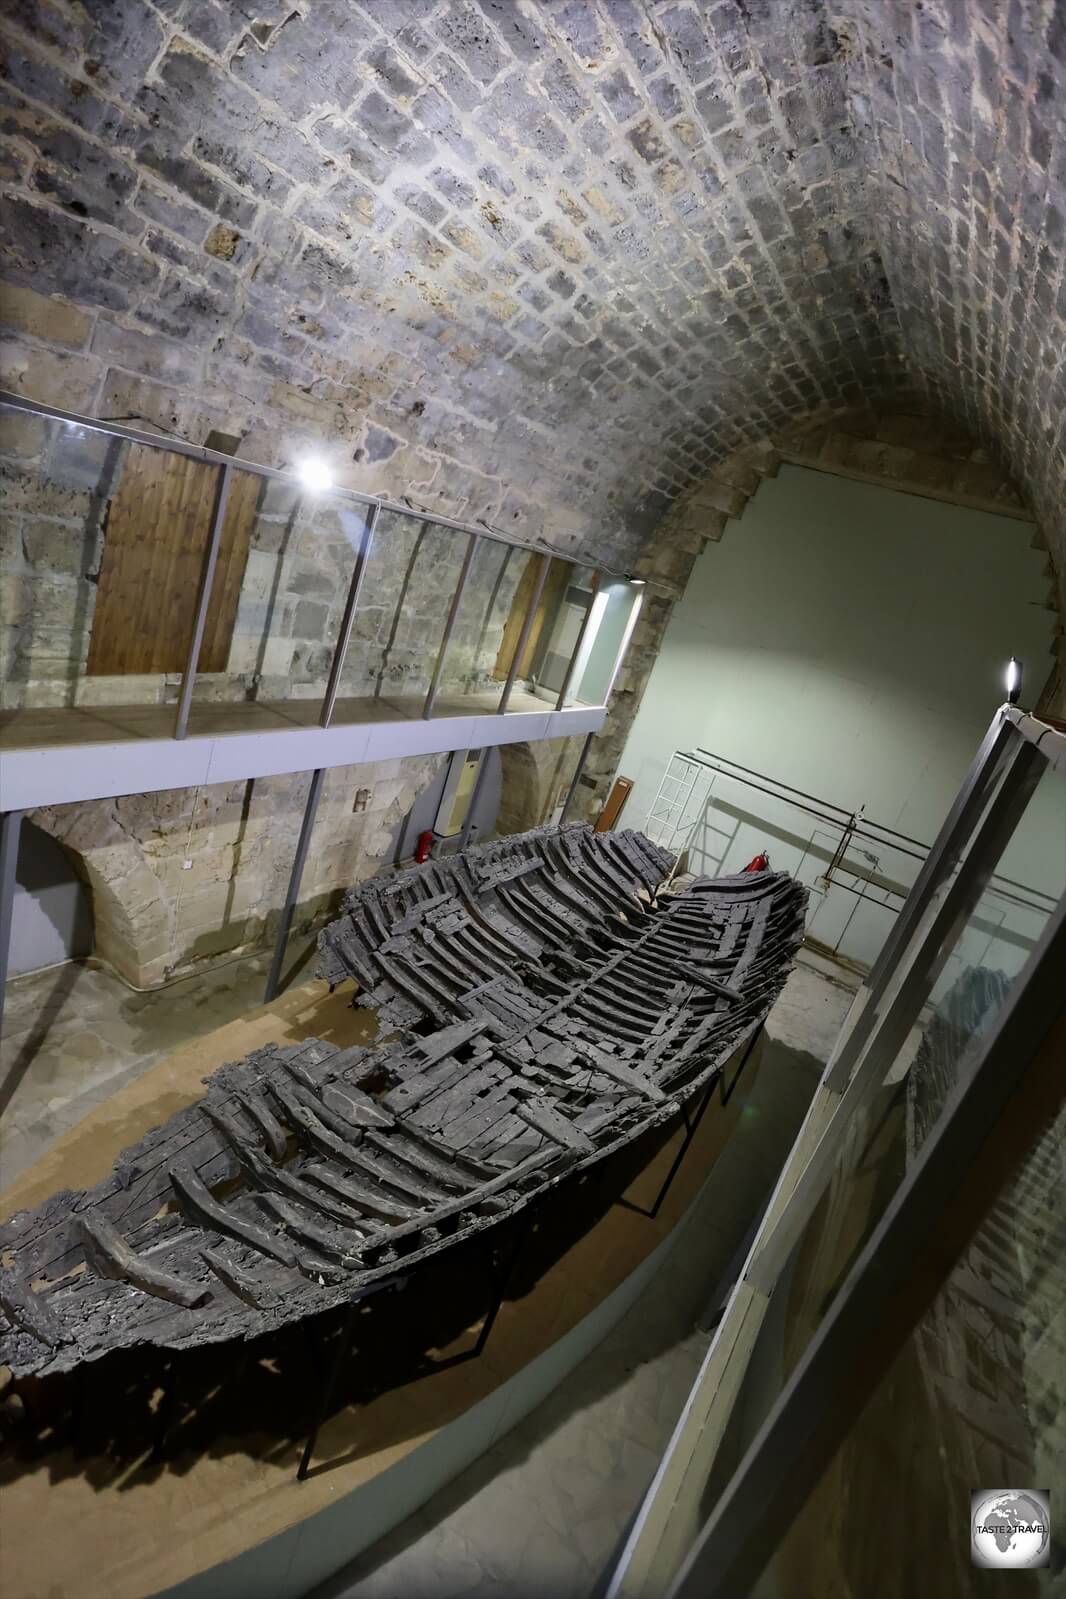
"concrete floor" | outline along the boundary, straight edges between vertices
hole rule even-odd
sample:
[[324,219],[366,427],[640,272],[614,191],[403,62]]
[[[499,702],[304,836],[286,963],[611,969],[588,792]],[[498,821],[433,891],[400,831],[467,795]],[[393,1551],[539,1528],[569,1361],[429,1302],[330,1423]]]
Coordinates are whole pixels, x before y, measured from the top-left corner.
[[[12,1182],[50,1143],[123,1086],[180,1046],[237,1018],[262,1003],[270,951],[182,978],[160,989],[140,993],[126,986],[109,968],[93,960],[72,962],[12,979],[7,983],[3,1038],[0,1053],[0,1187]],[[292,936],[285,971],[301,981],[313,975],[313,941]]]
[[[741,1117],[672,1253],[651,1287],[603,1344],[529,1417],[430,1502],[317,1592],[314,1599],[445,1599],[449,1596],[577,1599],[599,1590],[661,1455],[710,1338],[697,1323],[722,1285],[787,1153],[849,1003],[856,979],[816,955],[805,951],[769,1021],[759,1074],[745,1097]],[[4,1118],[0,1178],[7,1183],[65,1130],[164,1055],[261,1003],[267,957],[258,955],[146,994],[132,992],[107,970],[88,961],[14,979],[8,985],[6,1035],[0,1070],[13,1091]],[[301,978],[310,975],[311,945],[289,952]]]

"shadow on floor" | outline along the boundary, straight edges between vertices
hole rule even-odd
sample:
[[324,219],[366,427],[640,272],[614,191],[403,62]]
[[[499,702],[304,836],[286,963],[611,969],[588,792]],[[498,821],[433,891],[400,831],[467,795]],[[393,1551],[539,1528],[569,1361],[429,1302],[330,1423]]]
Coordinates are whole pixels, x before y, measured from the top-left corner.
[[2,1116],[18,1089],[27,1071],[46,1042],[53,1026],[64,1009],[78,980],[80,962],[69,962],[55,969],[54,980],[45,998],[41,1001],[37,1017],[0,1084],[0,1116]]

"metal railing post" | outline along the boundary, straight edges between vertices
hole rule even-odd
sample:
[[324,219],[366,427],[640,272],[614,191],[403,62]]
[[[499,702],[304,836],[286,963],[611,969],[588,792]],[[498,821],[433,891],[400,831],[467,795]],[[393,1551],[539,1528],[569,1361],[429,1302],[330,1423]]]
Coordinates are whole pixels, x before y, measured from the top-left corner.
[[555,707],[557,711],[563,710],[575,676],[578,662],[591,624],[596,600],[600,590],[600,575],[597,571],[593,576],[589,606],[582,621],[561,689]]
[[173,737],[182,741],[187,735],[189,714],[212,591],[230,487],[232,468],[226,465],[220,472],[216,490],[209,539],[202,567],[193,631],[177,704]]
[[521,661],[526,649],[551,563],[551,556],[541,555],[539,568],[512,660],[497,709],[497,715],[505,713],[519,669]]
[[2,1026],[12,927],[12,919],[17,860],[23,811],[13,810],[0,815],[0,1030]]
[[432,715],[448,649],[456,621],[472,563],[480,544],[480,535],[472,535],[462,564],[449,609],[432,678],[424,702],[422,714],[424,719],[429,719]]
[[270,1003],[277,994],[283,962],[319,802],[325,773],[323,769],[316,769],[312,775],[286,894],[264,997],[264,1003]]
[[364,523],[339,634],[332,661],[319,719],[319,725],[324,728],[330,725],[339,690],[341,676],[368,564],[380,506],[374,505],[370,509]]
[[584,770],[591,747],[594,734],[591,732],[586,735],[570,785],[560,814],[559,821],[560,826],[566,821],[571,805],[576,795],[577,789]]
[[477,772],[460,835],[459,847],[460,851],[467,849],[475,823],[475,814],[488,769],[490,754],[489,748],[483,748],[480,753]]

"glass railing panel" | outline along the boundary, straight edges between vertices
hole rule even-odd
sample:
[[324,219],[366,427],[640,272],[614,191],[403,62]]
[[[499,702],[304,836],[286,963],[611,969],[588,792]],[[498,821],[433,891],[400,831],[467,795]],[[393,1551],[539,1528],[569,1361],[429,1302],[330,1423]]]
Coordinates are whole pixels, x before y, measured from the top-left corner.
[[445,658],[434,714],[496,713],[507,674],[502,662],[505,642],[517,604],[526,566],[536,567],[539,559],[518,548],[482,537],[474,555],[456,615],[449,647]]
[[5,732],[17,738],[21,724],[32,741],[49,742],[48,711],[79,709],[79,737],[106,737],[112,709],[130,706],[167,721],[162,708],[180,671],[179,616],[167,610],[160,595],[165,576],[190,564],[184,548],[157,535],[169,507],[190,541],[200,532],[198,482],[189,483],[184,497],[177,496],[156,452],[75,423],[37,416],[0,405],[0,467],[3,521],[0,554],[3,593],[0,616],[0,692],[7,717]]
[[[344,682],[357,678],[360,692],[380,701],[379,712],[404,717],[421,717],[436,670],[452,604],[472,541],[470,536],[432,521],[383,510],[377,521],[363,591],[352,634],[352,648]],[[451,639],[442,661],[442,678],[451,658]]]
[[572,689],[576,656],[584,636],[588,634],[594,597],[595,571],[554,556],[544,565],[540,558],[530,560],[516,589],[499,656],[499,668],[515,675],[507,706],[508,712],[537,711],[557,707],[565,690],[566,703],[573,703]]
[[[873,1043],[877,1085],[848,1127],[834,1163],[822,1214],[813,1219],[805,1234],[810,1245],[816,1240],[819,1261],[816,1326],[856,1255],[880,1219],[904,1172],[915,1160],[950,1095],[967,1053],[993,1026],[1066,887],[1062,818],[1066,811],[1066,782],[1060,772],[1046,767],[995,867],[1038,875],[1040,886],[1020,884],[1010,903],[994,885],[987,888],[950,942],[937,951],[929,973],[905,1005],[895,999],[895,986],[888,988],[883,1007],[900,1004],[897,1036],[903,1035],[893,1058]],[[965,877],[974,864],[967,856],[958,871]],[[940,900],[957,878],[954,874],[941,890]],[[901,980],[908,966],[901,961]]]
[[776,1517],[765,1529],[766,1564],[751,1591],[756,1599],[805,1599],[808,1594],[962,1595],[998,1591],[999,1572],[1011,1571],[1010,1590],[1042,1599],[1059,1591],[1061,1568],[1043,1490],[1056,1499],[1066,1434],[1061,1398],[1061,1372],[1066,1369],[1061,1164],[1066,1118],[1061,1114],[1049,1127],[1034,1126],[1032,1146],[1015,1175],[976,1227],[946,1281],[876,1385],[790,1523]]
[[[785,1207],[783,1224],[757,1243],[738,1303],[756,1304],[753,1336],[739,1335],[743,1353],[721,1389],[731,1396],[725,1404],[711,1405],[692,1467],[680,1478],[655,1574],[656,1591],[667,1590],[716,1504],[839,1296],[849,1274],[951,1101],[953,1092],[1024,973],[1066,885],[1062,817],[1066,814],[1066,780],[1046,767],[996,858],[994,882],[946,942],[927,941],[926,958],[912,965],[939,908],[977,878],[974,840],[932,895],[879,1005],[883,1016],[894,1016],[879,1044],[875,1031],[868,1059],[861,1055],[824,1147],[829,1159],[815,1185],[813,1208],[805,1214]],[[1015,1186],[1015,1197],[974,1235],[974,1242],[951,1279],[957,1303],[950,1313],[934,1313],[912,1350],[910,1370],[897,1386],[886,1387],[880,1427],[889,1429],[884,1448],[901,1469],[891,1500],[913,1504],[915,1487],[943,1468],[942,1436],[915,1461],[920,1441],[913,1429],[918,1377],[935,1407],[965,1426],[968,1450],[950,1512],[965,1511],[972,1488],[1045,1480],[1032,1474],[1047,1469],[1060,1440],[1047,1410],[1050,1373],[1061,1368],[1062,1337],[1048,1337],[1056,1296],[1061,1316],[1062,1209],[1055,1200],[1057,1219],[1038,1214],[1061,1189],[1061,1145],[1066,1131],[1061,1113],[1055,1127],[1033,1127],[1038,1148]],[[812,1515],[813,1499],[797,1524],[804,1527],[789,1565],[775,1566],[774,1583],[754,1590],[765,1595],[881,1591],[969,1592],[964,1584],[918,1580],[909,1549],[900,1552],[891,1588],[862,1564],[875,1501],[884,1504],[882,1462],[870,1435]],[[847,1535],[848,1579],[815,1580],[814,1543],[825,1546],[827,1526],[835,1534],[830,1559],[841,1559],[840,1508],[860,1507],[848,1473],[865,1450],[869,1473],[866,1510],[857,1508]],[[1011,903],[1011,926],[990,924],[990,906],[1008,877],[1025,903]],[[1007,795],[1005,773],[991,786],[983,816]],[[1035,1452],[1028,1471],[1022,1446],[1028,1410]],[[931,1536],[944,1538],[943,1517],[928,1522]],[[822,1164],[815,1139],[802,1159]]]
[[364,531],[367,508],[336,493],[310,491],[286,480],[262,477],[231,467],[230,494],[208,620],[195,687],[190,732],[238,721],[237,712],[209,708],[241,704],[239,726],[250,728],[314,724],[318,718],[342,624],[346,601]]

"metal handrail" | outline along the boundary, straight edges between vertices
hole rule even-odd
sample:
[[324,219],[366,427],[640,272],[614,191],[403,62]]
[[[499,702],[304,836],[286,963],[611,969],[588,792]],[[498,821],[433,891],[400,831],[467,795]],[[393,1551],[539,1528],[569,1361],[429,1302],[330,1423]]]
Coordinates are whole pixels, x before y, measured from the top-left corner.
[[[338,487],[327,490],[323,497],[356,505],[365,510],[363,535],[354,563],[346,605],[319,716],[319,726],[329,727],[339,691],[340,675],[361,593],[371,543],[382,511],[463,533],[469,541],[448,612],[422,714],[428,720],[432,715],[446,656],[471,565],[483,539],[539,556],[541,562],[532,600],[526,616],[519,645],[500,702],[500,712],[505,711],[551,559],[559,555],[549,544],[514,538],[483,523],[477,526],[378,496]],[[163,438],[118,423],[94,419],[0,390],[0,408],[14,409],[198,461],[220,469],[186,664],[182,674],[173,737],[179,740],[186,738],[202,639],[210,602],[229,488],[235,471],[287,483],[306,494],[298,475],[177,439]],[[557,707],[561,710],[587,630],[587,619],[570,658],[564,690]],[[594,593],[604,575],[628,579],[630,575],[605,566],[593,572]],[[611,673],[612,683],[631,633],[628,628]]]
[[[163,450],[191,458],[204,464],[235,468],[253,475],[286,483],[307,493],[299,477],[293,472],[240,458],[177,438],[165,438],[117,423],[46,405],[0,388],[0,405],[95,431],[136,444]],[[527,540],[511,535],[484,522],[474,525],[420,506],[337,486],[324,492],[327,497],[429,523],[534,553],[563,558],[562,552],[543,540]],[[610,576],[631,581],[631,574],[599,563],[598,570]]]

